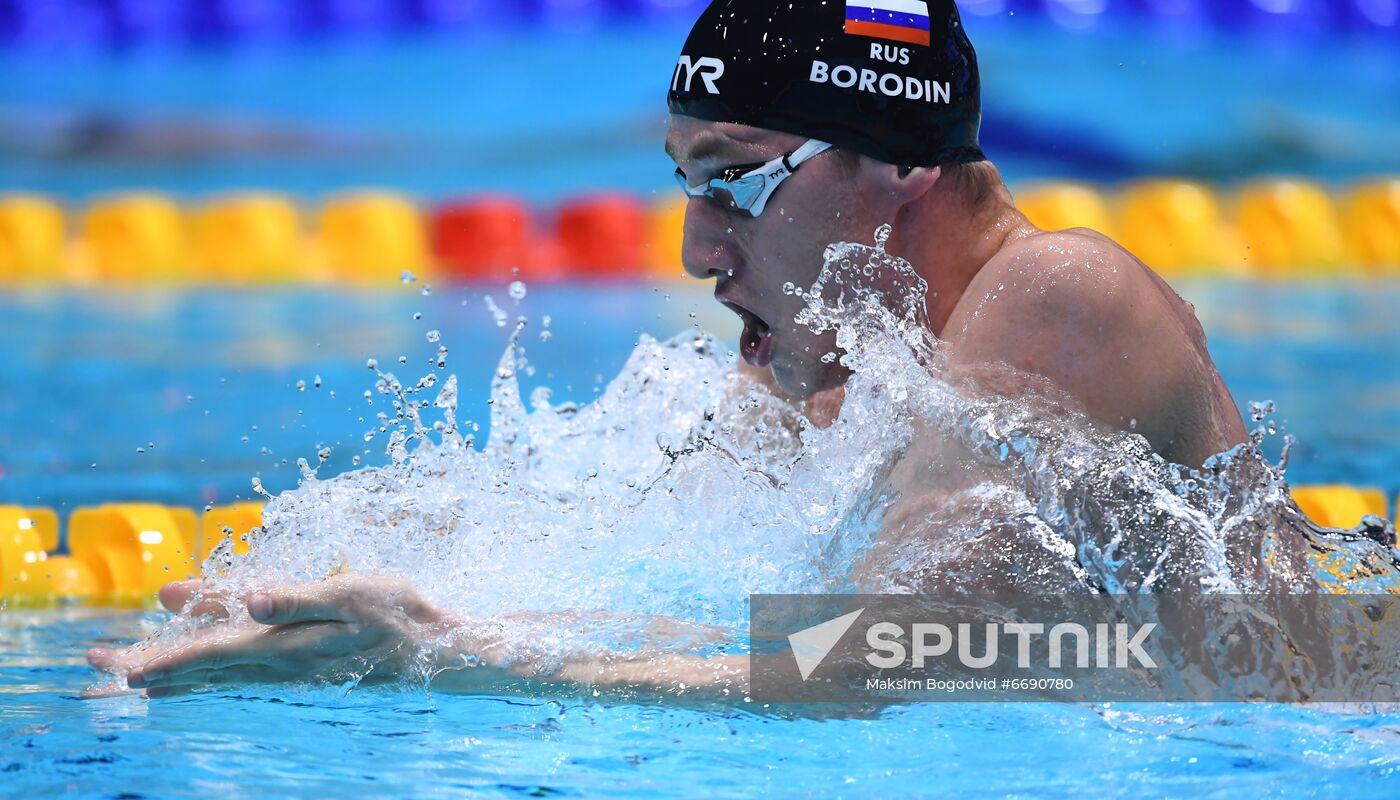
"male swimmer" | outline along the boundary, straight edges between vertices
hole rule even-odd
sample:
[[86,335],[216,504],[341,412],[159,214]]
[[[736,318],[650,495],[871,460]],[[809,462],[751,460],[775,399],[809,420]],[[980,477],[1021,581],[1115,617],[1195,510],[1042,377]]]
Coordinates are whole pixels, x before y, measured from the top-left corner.
[[[668,151],[688,200],[684,235],[684,266],[695,278],[716,280],[715,297],[742,318],[742,358],[820,423],[839,407],[845,371],[821,357],[835,349],[834,333],[816,334],[793,321],[803,300],[783,291],[784,284],[811,286],[820,272],[825,245],[835,241],[869,241],[877,226],[893,223],[887,250],[910,261],[929,285],[927,323],[948,348],[950,368],[974,375],[994,365],[1006,392],[1006,374],[1053,386],[1099,424],[1139,433],[1167,460],[1192,466],[1247,439],[1243,421],[1212,362],[1192,307],[1129,252],[1094,230],[1041,231],[1028,222],[979,146],[980,102],[976,57],[952,0],[881,0],[872,7],[832,0],[716,0],[697,21],[670,79]],[[414,665],[437,674],[432,686],[446,691],[499,692],[571,684],[695,691],[740,689],[746,682],[746,658],[577,659],[542,676],[530,655],[512,652],[424,601],[404,583],[376,576],[342,575],[317,584],[260,592],[245,600],[258,629],[210,634],[194,643],[162,652],[93,650],[88,659],[98,668],[127,675],[128,686],[156,695],[208,684],[335,678],[370,663],[376,676],[392,678]],[[182,582],[162,589],[161,603],[178,612],[197,594],[199,582]]]

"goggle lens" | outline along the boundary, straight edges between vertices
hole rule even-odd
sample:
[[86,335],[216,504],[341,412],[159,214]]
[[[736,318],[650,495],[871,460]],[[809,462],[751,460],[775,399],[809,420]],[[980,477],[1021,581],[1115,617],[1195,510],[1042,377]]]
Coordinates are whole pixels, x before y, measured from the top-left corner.
[[692,187],[683,172],[677,170],[674,176],[681,189],[689,196],[703,196],[713,199],[727,207],[743,210],[749,210],[763,193],[766,187],[766,179],[761,175],[752,175],[729,181],[716,178],[711,180],[702,190],[698,187]]

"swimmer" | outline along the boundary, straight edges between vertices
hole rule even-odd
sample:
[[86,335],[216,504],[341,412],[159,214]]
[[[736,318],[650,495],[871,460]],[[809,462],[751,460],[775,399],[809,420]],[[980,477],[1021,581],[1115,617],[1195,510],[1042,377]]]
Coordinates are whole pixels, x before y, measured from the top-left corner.
[[[715,280],[715,297],[742,320],[741,353],[746,367],[822,425],[839,410],[846,371],[822,356],[835,350],[834,333],[817,334],[793,321],[803,302],[783,288],[812,286],[831,241],[867,241],[882,223],[894,225],[886,250],[911,262],[928,284],[927,325],[947,347],[950,370],[969,376],[994,373],[999,393],[1050,385],[1098,424],[1139,434],[1166,460],[1192,466],[1247,439],[1243,420],[1213,364],[1193,308],[1132,254],[1099,232],[1083,229],[1043,232],[1028,222],[979,144],[980,100],[976,57],[951,0],[893,0],[876,4],[892,12],[825,0],[716,0],[698,20],[670,77],[667,147],[687,200],[683,260],[691,276]],[[509,692],[564,685],[742,697],[748,665],[745,657],[579,658],[545,669],[536,654],[506,651],[498,640],[426,602],[407,584],[378,576],[341,575],[318,584],[258,592],[244,600],[257,629],[221,632],[165,652],[93,650],[88,658],[97,668],[127,674],[128,685],[155,695],[207,684],[341,678],[370,663],[373,677],[395,678],[412,668],[435,675],[431,686],[444,691]],[[921,490],[919,470],[895,471],[914,507],[941,503],[938,493]],[[197,596],[198,582],[167,585],[160,601],[176,612]],[[907,526],[920,515],[896,508],[886,524]]]

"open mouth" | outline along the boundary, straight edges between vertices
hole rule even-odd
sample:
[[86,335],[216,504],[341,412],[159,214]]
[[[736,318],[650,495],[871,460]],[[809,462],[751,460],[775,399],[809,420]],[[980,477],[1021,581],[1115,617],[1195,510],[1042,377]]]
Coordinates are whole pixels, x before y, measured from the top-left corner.
[[740,317],[744,325],[740,340],[740,352],[745,361],[756,367],[762,368],[768,366],[772,357],[772,333],[768,324],[755,313],[729,300],[719,301]]

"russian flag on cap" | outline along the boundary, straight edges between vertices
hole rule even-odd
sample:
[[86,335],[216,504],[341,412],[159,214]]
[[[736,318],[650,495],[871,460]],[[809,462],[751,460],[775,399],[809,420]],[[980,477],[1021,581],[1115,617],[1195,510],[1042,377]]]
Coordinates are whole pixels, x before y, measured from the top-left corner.
[[847,0],[844,32],[850,34],[892,40],[926,47],[930,45],[930,28],[928,7],[926,0]]

